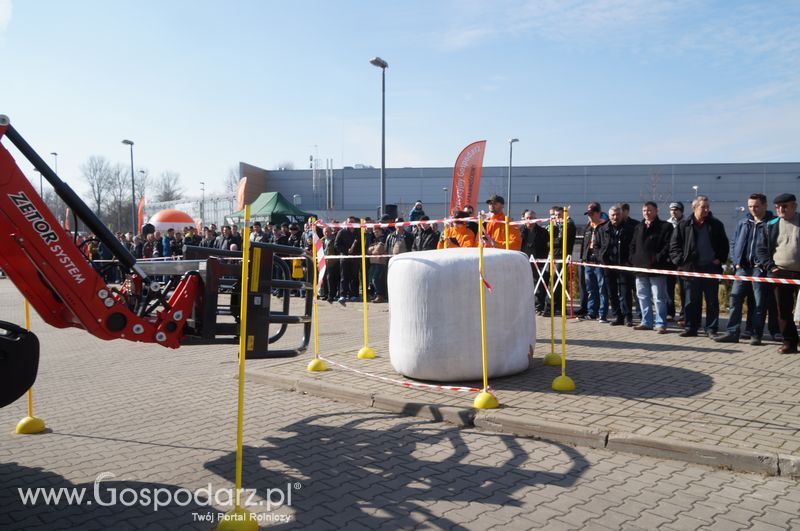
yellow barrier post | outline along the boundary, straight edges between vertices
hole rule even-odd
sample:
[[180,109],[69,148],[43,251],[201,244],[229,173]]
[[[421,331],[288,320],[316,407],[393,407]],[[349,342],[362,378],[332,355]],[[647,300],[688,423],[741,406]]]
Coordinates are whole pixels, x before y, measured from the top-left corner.
[[[246,330],[249,283],[249,252],[250,248],[249,233],[250,205],[246,205],[244,212],[244,226],[242,236],[243,242],[242,265],[242,281],[241,285],[239,346],[237,423],[236,446],[235,475],[235,507],[227,512],[221,520],[218,527],[219,531],[226,531],[230,530],[239,531],[243,530],[250,531],[259,529],[258,521],[252,513],[241,505],[242,477],[244,397],[245,364],[248,339]],[[259,271],[253,271],[254,275],[258,275]]]
[[505,246],[506,250],[510,250],[509,234],[510,230],[510,220],[509,216],[505,216]]
[[314,340],[314,357],[308,365],[307,370],[311,372],[319,372],[328,370],[326,362],[319,357],[318,313],[319,309],[318,302],[318,274],[317,259],[316,242],[317,238],[316,229],[316,219],[311,218],[312,236],[312,247],[313,277],[313,287],[314,293],[313,298],[312,317]]
[[[364,332],[364,346],[357,352],[357,359],[372,359],[376,357],[375,351],[368,346],[367,297],[368,288],[367,283],[366,256],[366,252],[365,237],[366,233],[365,226],[365,220],[361,218],[361,227],[360,231],[361,237],[361,253],[362,275],[363,322]],[[399,228],[395,230],[403,230]]]
[[[553,295],[554,291],[554,269],[555,265],[554,256],[554,234],[555,226],[552,214],[549,221],[549,227],[550,251],[548,259],[549,276],[548,281],[549,286],[550,306],[551,351],[544,356],[543,364],[547,366],[555,366],[560,364],[560,357],[555,353],[554,346],[554,313],[555,303]],[[566,240],[565,236],[563,239]]]
[[[35,434],[43,432],[46,428],[44,420],[33,415],[33,407],[32,386],[27,393],[27,404],[28,412],[27,416],[18,422],[15,429],[15,434]],[[29,302],[25,298],[24,303],[25,324],[26,330],[30,331],[30,317]]]
[[[562,325],[561,342],[561,356],[560,360],[561,366],[561,375],[555,378],[552,384],[552,389],[556,391],[568,392],[575,390],[575,384],[573,380],[566,375],[566,288],[563,283],[563,278],[565,278],[567,269],[567,239],[565,230],[562,238],[562,288],[561,321]],[[563,226],[566,230],[566,224],[568,217],[568,207],[565,207],[563,213],[564,224]]]
[[478,219],[479,228],[478,233],[479,263],[479,280],[480,308],[482,355],[483,383],[483,390],[474,398],[473,406],[478,409],[491,409],[498,408],[500,405],[496,397],[488,391],[488,366],[485,315],[484,273],[483,254],[483,212]]

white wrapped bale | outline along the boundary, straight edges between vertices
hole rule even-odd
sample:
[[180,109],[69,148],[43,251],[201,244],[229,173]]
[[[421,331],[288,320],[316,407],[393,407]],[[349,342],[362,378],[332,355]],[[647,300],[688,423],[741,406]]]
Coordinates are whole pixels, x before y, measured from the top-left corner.
[[[478,248],[457,248],[404,254],[393,257],[389,264],[388,276],[390,311],[390,361],[396,371],[407,377],[444,382],[481,379],[482,373],[478,254]],[[529,261],[523,253],[496,249],[484,249],[484,276],[494,290],[486,293],[486,317],[487,347],[490,378],[518,373],[528,368],[529,349],[535,342],[536,335],[532,276]]]

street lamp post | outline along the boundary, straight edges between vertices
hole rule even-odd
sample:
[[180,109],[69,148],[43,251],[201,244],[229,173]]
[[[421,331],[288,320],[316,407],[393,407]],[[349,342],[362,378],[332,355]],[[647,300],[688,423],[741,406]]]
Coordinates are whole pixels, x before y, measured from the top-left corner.
[[40,196],[43,200],[43,185],[42,174],[38,169],[34,168],[34,171],[38,173],[39,174],[40,186]]
[[122,143],[130,147],[131,171],[132,197],[132,234],[136,235],[138,232],[136,225],[137,225],[135,188],[135,174],[134,165],[133,150],[134,142],[125,138]]
[[694,191],[696,197],[698,196],[698,192],[699,186],[697,185],[693,185],[692,187]]
[[385,202],[385,71],[388,66],[388,63],[379,57],[375,57],[369,61],[374,66],[381,68],[382,72],[382,124],[381,147],[381,160],[380,183],[380,216],[384,216]]
[[51,152],[50,154],[54,156],[54,171],[56,174],[57,176],[58,172],[58,153],[56,152]]
[[513,143],[520,141],[516,138],[512,138],[508,140],[509,144],[509,157],[508,176],[507,189],[506,206],[507,204],[506,212],[509,217],[511,214],[511,192],[512,170]]
[[443,186],[442,190],[444,193],[445,214],[445,218],[446,218],[450,215],[449,208],[449,201],[448,188]]

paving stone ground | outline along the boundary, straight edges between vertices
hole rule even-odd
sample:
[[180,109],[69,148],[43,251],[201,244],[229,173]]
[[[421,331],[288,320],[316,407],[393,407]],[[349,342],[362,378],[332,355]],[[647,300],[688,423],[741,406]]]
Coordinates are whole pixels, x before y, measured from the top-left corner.
[[[723,471],[701,466],[483,432],[285,391],[261,383],[247,382],[244,442],[244,486],[255,490],[253,510],[273,527],[322,529],[363,528],[480,529],[504,528],[591,529],[786,529],[800,527],[800,489],[796,480]],[[121,341],[102,342],[79,330],[55,330],[34,317],[33,326],[43,344],[40,376],[34,391],[36,413],[46,419],[50,432],[34,436],[12,435],[14,423],[25,415],[25,399],[0,410],[0,526],[4,529],[210,529],[214,524],[200,520],[227,508],[224,489],[233,487],[236,401],[235,348],[228,346],[188,346],[175,350]],[[85,488],[88,499],[81,505],[22,504],[17,488]],[[208,488],[222,500],[207,506],[205,492],[195,501],[155,509],[141,504],[147,492],[186,501],[184,489]],[[0,319],[22,322],[21,300],[7,281],[0,281]],[[358,342],[359,326],[348,326],[356,308],[326,309],[341,315],[339,343]],[[284,360],[284,364],[250,360],[250,367],[279,371],[308,359]],[[102,480],[98,499],[93,498],[95,480],[103,473],[114,474]],[[266,501],[279,501],[281,489],[285,504],[267,512]],[[375,311],[373,331],[379,336],[381,312]],[[125,502],[104,508],[114,493]],[[576,396],[588,401],[598,396],[582,393]],[[507,392],[496,382],[504,402]],[[527,376],[538,379],[536,368]],[[585,384],[575,372],[579,388]],[[291,507],[285,493],[292,492]]]
[[[541,357],[551,350],[549,318],[538,317],[534,366],[518,376],[496,379],[490,382],[508,414],[582,426],[592,426],[610,431],[796,456],[800,455],[800,355],[778,355],[779,343],[767,341],[761,346],[716,343],[707,337],[681,338],[673,326],[665,336],[591,321],[567,322],[567,374],[577,383],[574,393],[552,392],[551,381],[560,374],[560,367],[543,367]],[[320,354],[331,360],[378,375],[398,378],[389,361],[389,314],[387,305],[370,305],[368,314],[370,346],[379,354],[377,360],[356,360],[354,355],[363,344],[361,303],[348,303],[347,308],[320,303]],[[415,401],[469,407],[473,398],[462,393],[407,389],[337,369],[311,377],[343,387],[365,389]],[[250,365],[249,372],[256,374],[282,374],[308,378],[306,359],[262,360]],[[560,354],[560,320],[556,324],[555,352]],[[454,383],[480,387],[480,381]]]

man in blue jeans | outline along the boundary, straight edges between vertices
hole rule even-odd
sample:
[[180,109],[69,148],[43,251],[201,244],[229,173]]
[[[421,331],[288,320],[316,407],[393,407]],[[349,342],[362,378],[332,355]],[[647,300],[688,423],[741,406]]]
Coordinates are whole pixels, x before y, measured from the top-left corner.
[[[722,272],[722,264],[727,260],[729,252],[729,242],[725,233],[724,225],[711,214],[709,197],[699,194],[692,203],[692,215],[680,222],[672,234],[670,242],[670,258],[680,271],[718,274]],[[706,304],[706,319],[704,328],[707,336],[713,339],[717,336],[719,324],[719,303],[718,296],[719,278],[686,277],[684,281],[686,297],[685,310],[685,328],[680,337],[696,337],[701,323],[703,298]]]
[[[758,266],[756,256],[756,245],[762,232],[773,217],[772,212],[767,211],[767,199],[764,194],[754,193],[749,196],[748,203],[749,214],[738,223],[732,243],[731,259],[737,276],[750,276],[759,277],[767,275]],[[765,283],[735,280],[731,288],[727,329],[727,333],[714,340],[721,343],[735,343],[739,341],[741,333],[742,313],[743,303],[746,297],[748,301],[748,321],[752,325],[751,345],[761,345],[766,312],[771,286]]]
[[[599,322],[607,322],[608,301],[606,291],[605,274],[602,268],[585,266],[584,270],[587,295],[587,312],[586,319],[599,319]],[[598,230],[607,222],[601,216],[602,209],[599,203],[593,202],[588,205],[585,215],[589,218],[589,222],[585,228],[581,251],[581,260],[586,263],[599,263],[600,246]]]
[[[668,269],[670,238],[673,228],[671,223],[659,219],[657,205],[652,201],[646,201],[642,207],[643,221],[636,225],[630,246],[630,262],[635,267],[646,269]],[[642,317],[642,323],[636,326],[633,330],[651,330],[655,327],[657,333],[662,334],[666,333],[666,320],[668,311],[667,280],[665,276],[651,273],[637,273],[635,284]],[[655,315],[652,309],[655,304]]]

